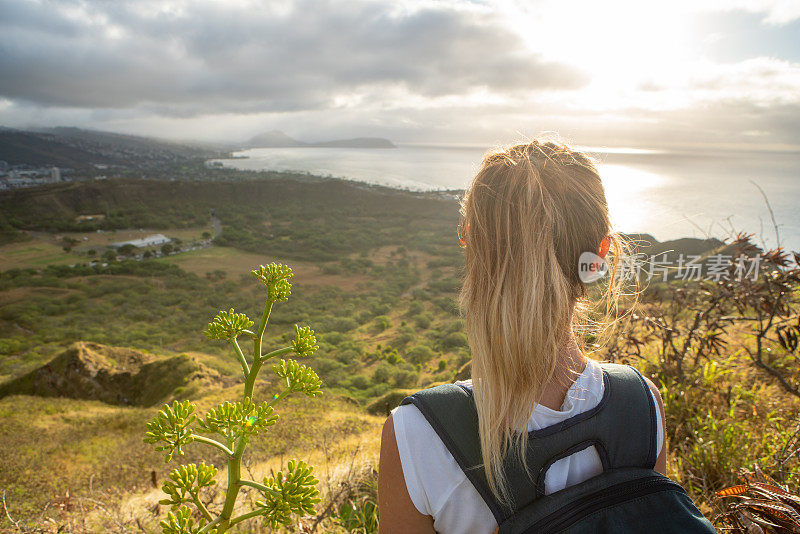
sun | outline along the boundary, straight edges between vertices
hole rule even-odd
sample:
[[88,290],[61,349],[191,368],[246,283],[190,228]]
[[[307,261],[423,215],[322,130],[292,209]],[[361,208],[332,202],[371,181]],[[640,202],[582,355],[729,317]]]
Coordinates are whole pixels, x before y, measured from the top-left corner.
[[[513,2],[503,4],[503,10],[510,26],[520,37],[530,51],[550,60],[568,64],[586,74],[589,79],[588,85],[579,90],[580,106],[597,106],[601,109],[624,107],[636,103],[630,101],[638,93],[646,93],[648,87],[668,88],[679,83],[686,75],[687,62],[693,61],[691,46],[691,29],[686,12],[671,4],[635,1],[597,2],[539,2],[535,3]],[[668,92],[661,94],[661,98],[671,98]]]

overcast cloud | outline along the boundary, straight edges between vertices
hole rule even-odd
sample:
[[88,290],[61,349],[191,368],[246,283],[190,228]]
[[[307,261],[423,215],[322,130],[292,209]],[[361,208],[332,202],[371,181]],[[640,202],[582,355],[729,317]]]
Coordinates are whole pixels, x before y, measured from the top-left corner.
[[[408,14],[392,13],[392,2],[362,3],[313,1],[279,2],[261,9],[243,5],[236,9],[225,3],[194,2],[185,9],[159,11],[160,4],[129,1],[58,4],[3,0],[0,9],[4,14],[0,27],[0,91],[5,97],[50,106],[126,108],[141,105],[159,105],[165,114],[201,114],[209,112],[289,111],[333,106],[335,96],[359,91],[363,87],[400,84],[412,93],[428,97],[467,93],[477,88],[508,92],[529,90],[577,88],[589,81],[577,69],[545,60],[524,49],[518,36],[503,30],[501,21],[490,13],[428,7]],[[288,4],[289,10],[276,9]]]
[[[484,142],[542,130],[560,130],[582,143],[691,143],[710,139],[723,143],[800,144],[800,64],[792,57],[744,57],[723,63],[697,53],[706,36],[693,34],[680,62],[663,38],[648,49],[647,36],[667,23],[654,16],[635,39],[614,45],[625,25],[606,27],[589,12],[582,28],[575,19],[590,2],[565,6],[565,2],[509,3],[278,0],[274,2],[224,1],[68,1],[0,0],[0,125],[73,125],[168,137],[239,140],[261,131],[277,128],[309,140],[348,135],[384,135],[399,141]],[[795,24],[800,16],[797,3],[775,1],[754,8],[751,2],[724,7],[753,13],[754,23],[766,28]],[[717,8],[696,2],[678,3],[682,18]],[[623,51],[619,73],[599,65],[614,58],[617,48]],[[659,59],[660,42],[665,63],[663,69],[647,58]],[[636,12],[620,3],[620,17]],[[597,21],[598,37],[586,35]]]

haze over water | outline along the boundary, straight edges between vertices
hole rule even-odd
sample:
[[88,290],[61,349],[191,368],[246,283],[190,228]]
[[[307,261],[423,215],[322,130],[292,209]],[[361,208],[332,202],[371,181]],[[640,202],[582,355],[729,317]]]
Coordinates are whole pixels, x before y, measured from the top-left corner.
[[[767,246],[774,246],[776,239],[769,212],[760,191],[752,182],[759,184],[769,199],[779,228],[782,246],[800,251],[800,152],[754,151],[650,151],[618,149],[594,149],[585,147],[598,159],[600,173],[605,185],[614,227],[617,231],[649,233],[661,241],[685,237],[728,237],[732,229],[762,235]],[[225,166],[253,170],[290,170],[337,177],[413,190],[464,189],[478,169],[485,148],[452,146],[402,145],[395,149],[307,148],[274,148],[246,150],[235,154],[239,159],[220,160]]]

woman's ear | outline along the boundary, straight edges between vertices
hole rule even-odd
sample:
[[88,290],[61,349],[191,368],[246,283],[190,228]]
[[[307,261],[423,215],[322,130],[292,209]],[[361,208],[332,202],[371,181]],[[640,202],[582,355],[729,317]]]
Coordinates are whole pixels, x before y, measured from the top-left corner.
[[611,244],[611,240],[610,236],[605,236],[601,242],[598,251],[598,256],[604,259],[608,252]]

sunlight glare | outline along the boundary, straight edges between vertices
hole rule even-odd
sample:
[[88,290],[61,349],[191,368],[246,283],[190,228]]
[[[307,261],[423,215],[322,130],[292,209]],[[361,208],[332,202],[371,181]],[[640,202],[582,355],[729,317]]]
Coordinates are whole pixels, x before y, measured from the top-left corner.
[[654,189],[663,184],[666,180],[663,176],[642,170],[622,165],[599,163],[597,167],[604,186],[613,228],[618,231],[637,231],[643,228],[647,228],[652,219],[654,204],[649,200],[641,200],[647,198],[646,191],[650,189]]
[[504,3],[510,25],[516,30],[531,51],[553,60],[570,64],[590,76],[588,85],[579,90],[580,98],[576,105],[581,108],[611,109],[633,104],[629,99],[641,91],[642,87],[668,87],[685,75],[687,61],[694,59],[688,45],[690,36],[680,10],[652,3],[623,0],[612,2],[544,2],[533,5],[516,2]]

